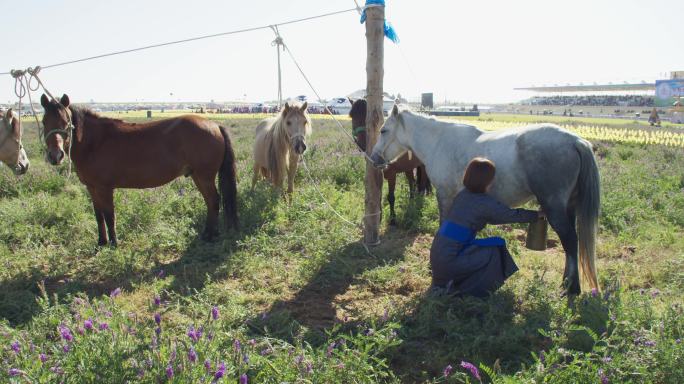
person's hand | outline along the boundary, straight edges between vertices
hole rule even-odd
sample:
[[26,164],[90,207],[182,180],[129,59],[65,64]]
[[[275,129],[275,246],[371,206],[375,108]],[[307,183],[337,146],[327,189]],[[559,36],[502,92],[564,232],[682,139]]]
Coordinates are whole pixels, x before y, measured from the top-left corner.
[[541,219],[545,219],[546,217],[546,215],[544,211],[540,209],[538,212],[538,218]]

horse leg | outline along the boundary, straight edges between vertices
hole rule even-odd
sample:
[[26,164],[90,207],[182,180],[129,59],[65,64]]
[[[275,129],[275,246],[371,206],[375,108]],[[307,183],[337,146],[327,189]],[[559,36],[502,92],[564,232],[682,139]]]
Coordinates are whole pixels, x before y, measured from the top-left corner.
[[103,246],[107,244],[107,234],[105,220],[105,215],[104,210],[106,203],[103,198],[103,193],[101,189],[95,188],[87,185],[87,188],[92,200],[96,220],[98,228],[98,246]]
[[204,240],[210,241],[219,234],[217,229],[220,199],[215,183],[214,176],[200,175],[193,173],[192,177],[194,182],[204,199],[207,207],[207,216],[204,230],[202,236]]
[[294,180],[297,172],[299,156],[292,151],[290,151],[289,165],[288,170],[288,181],[287,179],[288,185],[287,193],[289,197],[293,193],[294,185]]
[[442,190],[437,189],[436,195],[437,199],[439,214],[439,221],[440,225],[444,221],[449,209],[451,205],[451,199],[449,195]]
[[388,185],[388,192],[387,199],[389,204],[390,210],[390,220],[389,224],[392,226],[396,226],[395,203],[396,174],[395,172],[386,172],[384,175]]
[[412,170],[405,172],[409,187],[409,197],[412,198],[415,196],[416,182],[416,181],[413,170]]
[[580,285],[578,269],[578,238],[576,230],[575,217],[574,213],[570,214],[568,207],[560,204],[554,205],[541,204],[546,213],[549,223],[558,235],[566,255],[566,262],[563,277],[563,285],[564,293],[571,295],[576,295],[580,293]]

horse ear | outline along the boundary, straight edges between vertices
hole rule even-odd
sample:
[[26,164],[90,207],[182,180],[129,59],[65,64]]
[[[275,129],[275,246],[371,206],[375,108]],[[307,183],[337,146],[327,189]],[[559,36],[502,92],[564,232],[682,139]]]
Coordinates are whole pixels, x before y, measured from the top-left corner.
[[41,97],[41,106],[46,109],[48,109],[47,108],[49,104],[49,100],[46,94],[43,94]]
[[348,100],[352,106],[354,104],[354,100],[353,102],[352,98],[348,97]]
[[300,111],[305,112],[306,112],[308,106],[308,102],[305,101],[300,108]]
[[21,137],[21,125],[20,118],[14,119],[13,118],[13,113],[12,109],[9,109],[6,114],[5,118],[11,123],[13,133],[15,137]]
[[287,102],[285,102],[282,112],[284,113],[282,114],[286,114],[290,108],[289,103]]
[[397,116],[399,114],[398,105],[396,104],[394,104],[391,114],[393,116]]
[[70,102],[69,97],[65,94],[64,93],[60,100],[60,103],[66,108],[68,108],[70,104]]

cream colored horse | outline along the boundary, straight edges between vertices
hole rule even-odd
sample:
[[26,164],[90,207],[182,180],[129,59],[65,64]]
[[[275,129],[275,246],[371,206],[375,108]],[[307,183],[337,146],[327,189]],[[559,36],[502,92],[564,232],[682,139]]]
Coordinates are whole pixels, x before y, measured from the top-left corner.
[[311,121],[307,112],[307,102],[301,105],[285,103],[284,107],[278,116],[262,120],[256,128],[256,137],[254,147],[254,171],[252,183],[252,189],[261,177],[269,180],[276,188],[281,189],[286,173],[288,184],[287,194],[292,194],[299,158],[306,149],[306,139],[311,133]]
[[29,169],[29,160],[25,151],[21,143],[21,124],[18,116],[13,113],[11,108],[5,113],[0,112],[0,162],[4,163],[12,169],[16,175],[22,175]]

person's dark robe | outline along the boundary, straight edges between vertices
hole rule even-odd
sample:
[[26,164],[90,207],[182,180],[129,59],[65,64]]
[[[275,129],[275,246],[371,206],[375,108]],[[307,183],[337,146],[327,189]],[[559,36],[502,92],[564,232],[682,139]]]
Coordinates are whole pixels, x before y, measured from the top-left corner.
[[450,293],[483,297],[500,287],[506,279],[519,270],[501,238],[478,239],[474,241],[460,239],[456,240],[443,229],[449,226],[464,231],[469,231],[473,237],[488,224],[522,223],[535,221],[538,217],[538,212],[522,209],[511,209],[487,194],[471,192],[465,189],[456,196],[451,209],[433,241],[430,256],[433,287],[444,288]]

